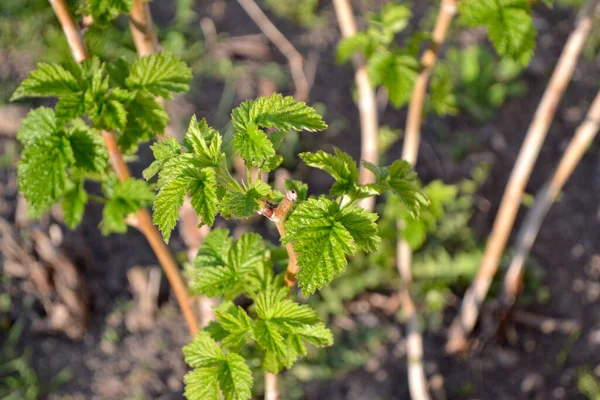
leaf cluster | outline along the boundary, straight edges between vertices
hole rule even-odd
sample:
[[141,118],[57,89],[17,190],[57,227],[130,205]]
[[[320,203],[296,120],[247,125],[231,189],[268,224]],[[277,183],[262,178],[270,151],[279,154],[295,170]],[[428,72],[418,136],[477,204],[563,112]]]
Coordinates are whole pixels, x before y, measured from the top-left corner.
[[510,58],[526,66],[530,61],[535,49],[536,30],[533,24],[530,2],[526,0],[466,0],[459,2],[459,10],[462,22],[471,27],[485,27],[490,40],[499,54]]
[[191,74],[186,65],[167,52],[141,58],[131,63],[121,58],[107,65],[94,58],[79,64],[40,63],[19,86],[12,96],[12,101],[28,97],[58,97],[55,109],[42,107],[30,112],[23,122],[17,137],[23,146],[22,159],[18,167],[19,187],[29,204],[29,213],[37,218],[60,200],[66,221],[72,228],[80,223],[88,196],[83,184],[86,179],[100,182],[103,187],[105,207],[101,227],[104,234],[126,231],[124,217],[153,201],[153,193],[143,181],[132,179],[119,183],[110,171],[107,153],[102,137],[104,131],[116,132],[120,150],[124,152],[132,152],[140,142],[149,140],[162,133],[168,122],[168,116],[162,105],[156,100],[156,95],[167,98],[187,90]]
[[373,85],[387,88],[391,103],[398,108],[408,103],[420,66],[418,58],[418,44],[428,37],[420,32],[411,38],[404,47],[399,47],[395,42],[395,36],[406,28],[412,15],[409,7],[400,4],[388,3],[378,13],[370,15],[367,28],[353,36],[340,41],[337,50],[337,62],[347,62],[354,53],[361,52],[367,60],[367,69]]

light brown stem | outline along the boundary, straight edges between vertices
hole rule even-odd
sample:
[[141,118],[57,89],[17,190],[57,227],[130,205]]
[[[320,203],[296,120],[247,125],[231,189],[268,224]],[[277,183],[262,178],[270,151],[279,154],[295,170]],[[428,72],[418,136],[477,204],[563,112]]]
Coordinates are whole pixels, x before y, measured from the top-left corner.
[[265,391],[264,400],[280,400],[278,389],[277,379],[277,375],[269,372],[265,372]]
[[[406,134],[403,145],[402,158],[407,161],[414,167],[417,162],[423,114],[423,107],[427,92],[428,82],[434,65],[437,59],[437,53],[444,41],[457,7],[456,0],[443,0],[441,4],[432,36],[432,43],[422,56],[421,61],[422,69],[416,80],[409,106],[406,128]],[[406,319],[408,376],[409,388],[412,400],[426,400],[430,398],[427,387],[427,382],[423,367],[423,347],[421,331],[418,322],[418,316],[411,295],[412,274],[411,267],[412,251],[406,241],[400,238],[397,242],[397,266],[402,279],[401,300]]]
[[[159,232],[153,224],[152,219],[147,209],[143,208],[136,213],[138,228],[145,236],[151,246],[166,274],[178,302],[181,308],[191,334],[194,335],[198,332],[198,323],[195,315],[191,307],[188,291],[180,273],[177,264]],[[130,178],[130,173],[128,168],[124,161],[118,148],[115,136],[109,132],[103,131],[102,133],[113,168],[117,174],[119,180],[123,181]]]
[[310,86],[304,70],[304,58],[281,32],[277,28],[260,8],[253,0],[238,0],[238,2],[263,33],[288,60],[290,66],[290,70],[295,87],[295,92],[294,97],[296,100],[306,102],[309,96]]
[[593,11],[597,4],[598,0],[588,0],[582,9],[575,26],[566,43],[550,81],[542,98],[524,141],[504,193],[477,275],[465,294],[460,312],[453,322],[449,330],[446,351],[452,353],[465,350],[467,343],[467,337],[473,329],[477,320],[480,308],[487,293],[506,245],[527,183],[545,137],[555,114],[556,109],[572,76],[583,47],[593,25]]
[[586,118],[576,131],[559,164],[551,178],[536,195],[534,204],[527,214],[516,239],[516,250],[505,276],[502,297],[502,302],[505,308],[511,307],[515,302],[520,291],[524,265],[529,255],[530,251],[546,215],[564,185],[593,141],[598,131],[600,123],[600,91],[589,108]]
[[404,143],[403,144],[403,159],[414,165],[418,157],[418,153],[423,115],[423,106],[425,101],[429,79],[437,58],[438,51],[444,41],[452,20],[457,10],[457,0],[443,0],[441,4],[440,9],[432,35],[432,43],[422,56],[421,61],[421,71],[416,79],[408,111]]
[[[375,92],[372,87],[370,79],[367,73],[366,62],[363,54],[355,54],[352,59],[355,70],[355,82],[357,86],[359,95],[358,104],[361,128],[361,159],[372,163],[378,165],[378,146],[377,142],[378,126],[377,103],[376,104]],[[343,37],[346,38],[353,36],[357,33],[357,29],[355,20],[349,0],[335,0],[333,1],[339,26]],[[361,165],[360,170],[359,182],[365,184],[374,182],[374,178],[373,174]],[[373,211],[375,200],[374,196],[361,201],[361,206],[366,209]]]
[[[153,224],[149,212],[145,209],[140,209],[136,215],[138,228],[145,236],[155,253],[172,287],[191,334],[195,335],[199,329],[196,317],[193,313],[189,299],[187,288],[182,278],[177,265],[170,251],[162,239],[161,235]],[[87,53],[84,43],[72,17],[69,12],[63,0],[50,0],[52,5],[65,33],[73,35],[69,39],[69,44],[74,58],[79,62],[85,61]],[[103,130],[102,135],[104,139],[112,166],[120,180],[124,181],[130,177],[129,170],[118,148],[114,134]]]
[[156,53],[159,48],[159,43],[154,28],[149,8],[149,3],[142,0],[135,0],[130,12],[130,28],[138,56],[142,57]]
[[76,62],[80,63],[88,58],[88,53],[78,28],[64,0],[49,0],[50,3],[67,39],[70,48],[73,56]]

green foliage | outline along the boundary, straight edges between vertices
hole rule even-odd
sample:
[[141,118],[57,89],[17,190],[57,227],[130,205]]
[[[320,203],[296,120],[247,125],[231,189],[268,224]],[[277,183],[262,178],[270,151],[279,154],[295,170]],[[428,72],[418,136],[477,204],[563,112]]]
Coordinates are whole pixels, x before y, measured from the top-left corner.
[[410,44],[420,38],[416,35],[405,48],[399,48],[394,42],[395,35],[405,29],[412,14],[408,6],[391,3],[387,3],[382,9],[380,13],[369,15],[369,24],[366,31],[360,32],[353,36],[339,41],[337,52],[337,62],[347,62],[353,54],[357,52],[363,53],[367,60],[368,73],[374,86],[382,86],[387,88],[390,100],[395,107],[399,108],[409,101],[420,66],[417,56],[418,48]]
[[116,18],[121,14],[128,14],[133,6],[134,0],[85,0],[82,9],[82,14],[91,16],[95,24],[103,25],[107,24]]
[[[429,106],[437,111],[439,107],[441,112],[447,107],[456,108],[471,115],[480,120],[486,120],[492,118],[496,112],[508,99],[522,95],[527,90],[524,82],[518,79],[523,70],[519,63],[508,58],[499,59],[488,49],[477,46],[471,46],[464,49],[450,48],[446,54],[446,59],[442,61],[435,67],[432,82],[432,89]],[[440,90],[435,90],[438,84],[444,85]],[[448,89],[446,85],[450,86],[453,89]],[[441,101],[441,105],[435,104]]]
[[[360,184],[357,163],[347,154],[335,148],[333,154],[322,151],[299,154],[306,164],[331,174],[335,181],[328,194],[309,198],[307,184],[287,179],[285,186],[289,193],[283,195],[261,179],[236,180],[229,174],[227,155],[222,149],[222,136],[218,131],[193,117],[181,145],[172,139],[153,144],[154,161],[142,174],[148,180],[158,177],[153,219],[167,241],[178,219],[178,212],[187,194],[203,223],[214,225],[217,213],[226,218],[245,218],[258,214],[264,215],[276,223],[283,234],[282,244],[291,244],[297,254],[298,284],[306,297],[330,283],[347,265],[347,257],[362,252],[377,252],[380,240],[376,223],[378,216],[357,206],[360,200],[390,190],[398,196],[400,202],[416,216],[427,200],[418,187],[416,175],[406,162],[397,161],[386,167],[369,166],[378,179],[374,184]],[[245,360],[259,355],[261,368],[274,373],[292,366],[298,358],[307,354],[306,343],[321,347],[333,344],[332,334],[319,319],[315,310],[292,299],[290,288],[283,286],[284,276],[274,274],[275,264],[285,262],[286,258],[273,256],[278,250],[271,250],[258,234],[244,233],[234,242],[226,229],[215,229],[207,237],[188,273],[194,294],[225,297],[226,301],[216,311],[217,319],[184,350],[186,360],[195,370],[187,375],[185,394],[190,400],[218,397],[248,399],[251,391],[244,372],[225,374],[233,368],[245,371]],[[277,94],[244,102],[231,113],[235,133],[232,142],[233,151],[241,156],[248,168],[271,172],[284,158],[276,153],[289,130],[319,131],[327,127],[318,113],[306,104]],[[254,304],[246,309],[230,303],[241,296],[252,300]],[[203,359],[202,352],[211,353]]]
[[[54,110],[42,107],[30,112],[24,120],[17,137],[23,146],[22,157],[18,167],[19,187],[29,204],[28,211],[32,217],[39,217],[56,203],[61,201],[65,222],[72,228],[80,223],[88,197],[84,184],[87,178],[101,182],[106,196],[101,227],[103,234],[126,231],[125,217],[152,202],[154,195],[143,181],[131,179],[120,183],[110,174],[106,148],[99,131],[103,130],[116,132],[121,150],[127,152],[134,150],[140,142],[149,140],[162,133],[168,122],[168,116],[162,105],[155,100],[155,96],[169,97],[187,90],[191,75],[184,63],[166,52],[142,58],[130,64],[122,58],[107,65],[95,57],[81,64],[58,64],[40,63],[19,86],[12,96],[12,101],[28,97],[59,97]],[[215,195],[214,170],[189,170],[183,176],[188,189],[195,194],[193,206],[208,219],[216,213],[212,201]],[[90,2],[90,6],[107,7],[109,2]],[[177,192],[178,188],[174,181],[165,191]],[[119,2],[111,2],[110,7],[117,7]],[[156,144],[159,150],[168,144]],[[179,149],[178,143],[166,142]],[[92,122],[92,126],[85,124],[84,119]]]
[[459,9],[462,21],[467,25],[473,27],[483,26],[487,28],[488,37],[500,55],[509,57],[525,66],[530,61],[535,49],[536,32],[532,19],[529,0],[466,0],[459,2]]
[[585,370],[579,370],[577,376],[577,387],[580,392],[590,400],[600,400],[600,380],[592,373]]

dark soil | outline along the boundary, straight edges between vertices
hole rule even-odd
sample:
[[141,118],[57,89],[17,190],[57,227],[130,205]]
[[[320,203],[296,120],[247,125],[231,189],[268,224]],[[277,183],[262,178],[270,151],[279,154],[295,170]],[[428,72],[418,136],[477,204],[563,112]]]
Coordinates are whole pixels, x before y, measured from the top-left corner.
[[[519,308],[541,316],[574,320],[582,324],[579,336],[570,336],[561,333],[543,334],[540,330],[519,324],[509,325],[509,339],[489,338],[465,358],[444,355],[445,331],[425,335],[425,366],[427,377],[443,378],[446,398],[453,399],[583,399],[576,386],[576,372],[581,368],[600,369],[600,160],[597,139],[567,184],[561,200],[552,207],[531,253],[544,272],[542,284],[549,288],[549,300],[544,304],[535,303]],[[186,328],[173,300],[164,298],[154,330],[130,334],[123,324],[124,314],[132,299],[125,271],[137,265],[156,265],[156,261],[143,236],[132,230],[126,235],[102,237],[97,227],[101,216],[101,207],[93,204],[87,207],[84,223],[74,231],[66,233],[65,242],[82,246],[90,255],[81,270],[91,290],[92,316],[88,332],[79,343],[58,335],[33,333],[27,329],[21,344],[33,348],[33,364],[43,384],[49,384],[57,373],[67,366],[74,376],[48,399],[182,398],[182,378],[186,370],[180,349],[189,340]],[[469,175],[471,168],[483,160],[493,163],[492,173],[478,194],[478,203],[491,205],[477,208],[472,224],[482,241],[490,231],[500,199],[526,131],[575,18],[575,12],[556,7],[553,11],[541,9],[535,15],[539,31],[537,52],[524,77],[528,87],[526,94],[505,104],[492,121],[480,123],[466,116],[428,120],[423,129],[423,139],[417,171],[425,182],[437,178],[451,183]],[[306,149],[330,149],[334,144],[358,159],[360,146],[358,113],[352,99],[353,73],[351,67],[335,65],[333,54],[339,31],[330,4],[324,4],[321,11],[329,23],[313,33],[274,16],[273,20],[304,55],[314,50],[319,57],[310,103],[324,103],[331,132],[303,137],[299,146]],[[371,364],[351,372],[338,375],[332,380],[305,384],[305,399],[409,399],[402,325],[383,318],[378,323],[397,336]],[[580,62],[552,125],[526,192],[534,194],[549,176],[598,89],[600,78],[600,58]],[[196,1],[200,17],[212,17],[218,5],[225,6],[226,18],[214,18],[217,32],[235,36],[260,32],[235,1]],[[198,79],[201,89],[185,100],[193,105],[192,111],[213,121],[224,84],[216,80]],[[16,205],[15,165],[0,169],[0,215],[13,222]],[[14,281],[10,289],[13,296],[13,318],[21,314],[29,321],[40,318],[39,307],[24,307],[22,282]],[[324,192],[327,183],[321,175],[300,167],[295,173],[308,179],[312,193]],[[381,122],[393,127],[403,127],[406,112],[386,108]],[[160,25],[167,26],[170,2],[157,0],[151,5]],[[458,160],[452,155],[454,144],[466,138],[470,134],[467,155]],[[134,169],[138,174],[150,157],[146,150]],[[184,251],[183,243],[176,237],[171,244],[173,251]],[[272,59],[285,66],[285,59],[273,48]],[[3,154],[13,139],[2,138],[0,144]],[[390,157],[401,153],[399,142],[389,151]],[[256,82],[248,82],[251,97],[255,95]],[[355,5],[363,13],[368,2]],[[526,208],[522,209],[516,222],[518,226]],[[447,317],[448,323],[455,311],[450,309]],[[283,92],[293,90],[291,81]]]

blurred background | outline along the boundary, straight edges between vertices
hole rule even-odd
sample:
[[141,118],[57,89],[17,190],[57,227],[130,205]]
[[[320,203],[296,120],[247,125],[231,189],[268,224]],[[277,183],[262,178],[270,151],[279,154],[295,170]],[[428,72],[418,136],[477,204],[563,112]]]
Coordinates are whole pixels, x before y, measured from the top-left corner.
[[[421,220],[409,223],[415,283],[414,294],[424,329],[424,366],[435,399],[600,399],[600,161],[597,138],[549,212],[527,264],[524,290],[509,322],[497,333],[485,328],[495,317],[492,307],[484,307],[473,349],[467,356],[448,356],[443,352],[447,328],[479,264],[484,245],[521,143],[582,1],[558,0],[551,9],[540,2],[533,4],[534,23],[538,31],[536,52],[527,68],[497,56],[482,31],[454,23],[432,81],[451,86],[450,101],[428,98],[417,170],[432,203]],[[187,329],[149,246],[138,231],[104,237],[100,233],[101,205],[89,202],[82,225],[72,232],[62,221],[59,209],[38,221],[28,220],[15,178],[20,149],[15,137],[22,119],[32,107],[53,103],[51,99],[8,103],[12,93],[39,61],[63,61],[71,57],[66,40],[46,0],[3,0],[0,11],[0,399],[181,399],[186,368],[180,348],[189,341]],[[395,222],[399,208],[392,198],[378,202],[383,243],[377,254],[356,257],[334,283],[309,299],[336,334],[335,346],[310,355],[281,376],[280,389],[286,399],[408,399],[405,337],[402,312],[396,292],[401,283],[395,268]],[[167,103],[173,136],[182,136],[192,113],[205,118],[230,141],[233,132],[228,113],[243,100],[276,92],[293,95],[294,87],[286,58],[265,37],[236,0],[152,0],[150,7],[162,48],[184,59],[195,73],[190,92]],[[323,115],[330,128],[323,133],[288,135],[283,149],[285,174],[308,181],[310,195],[326,192],[331,178],[298,162],[297,152],[338,147],[359,159],[360,135],[352,65],[336,63],[336,47],[341,37],[332,4],[321,0],[260,0],[256,2],[303,56],[311,85],[308,102]],[[549,177],[599,88],[600,78],[600,27],[597,23],[561,103],[529,183],[517,225],[533,201],[533,195]],[[126,16],[107,26],[83,28],[90,53],[104,59],[137,58]],[[379,144],[385,163],[399,158],[407,108],[394,109],[383,89],[377,91],[380,121]],[[414,16],[395,40],[401,43],[418,30],[431,31],[439,5],[436,1],[406,1]],[[352,2],[360,28],[387,2],[361,0]],[[258,218],[227,225],[237,232],[259,230],[277,241],[276,231]],[[136,177],[153,159],[147,145],[129,159]],[[169,244],[183,265],[187,261],[186,246],[178,236]],[[500,279],[492,284],[491,297],[497,295]]]

